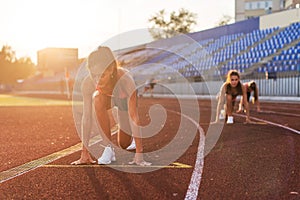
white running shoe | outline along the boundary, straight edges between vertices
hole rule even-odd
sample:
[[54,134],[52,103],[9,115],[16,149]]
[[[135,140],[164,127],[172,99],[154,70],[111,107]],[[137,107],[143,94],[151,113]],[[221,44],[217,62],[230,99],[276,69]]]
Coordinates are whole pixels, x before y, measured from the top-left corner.
[[233,116],[228,116],[227,122],[225,123],[229,124],[233,124],[234,123],[233,120]]
[[106,146],[103,152],[101,157],[98,160],[98,164],[105,164],[105,165],[109,164],[113,161],[116,161],[115,153],[113,148],[109,145],[107,146]]
[[125,149],[127,150],[135,150],[136,148],[135,140],[133,138],[132,141],[130,145]]
[[219,116],[219,120],[224,120],[225,118],[225,110],[222,109],[220,112]]

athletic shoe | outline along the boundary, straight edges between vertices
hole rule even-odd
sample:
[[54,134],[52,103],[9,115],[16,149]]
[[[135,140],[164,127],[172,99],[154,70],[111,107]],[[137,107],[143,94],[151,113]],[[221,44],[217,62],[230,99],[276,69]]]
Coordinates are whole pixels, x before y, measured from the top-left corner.
[[136,148],[135,140],[133,139],[131,143],[126,149],[127,150],[135,150]]
[[233,116],[228,116],[227,123],[228,124],[233,124]]
[[225,110],[221,110],[220,114],[219,115],[219,120],[224,120],[225,118]]
[[101,157],[98,160],[98,164],[109,164],[113,161],[116,161],[115,153],[113,148],[109,145],[107,146],[106,146],[103,152]]

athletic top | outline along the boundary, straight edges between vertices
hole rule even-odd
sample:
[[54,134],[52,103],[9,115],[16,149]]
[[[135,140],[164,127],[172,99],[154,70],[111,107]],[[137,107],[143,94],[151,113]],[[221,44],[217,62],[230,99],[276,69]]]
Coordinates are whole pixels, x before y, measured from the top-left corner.
[[237,99],[235,98],[239,95],[243,95],[242,86],[241,82],[239,82],[236,88],[236,90],[232,90],[234,89],[232,88],[230,83],[227,84],[226,87],[225,93],[232,96],[232,99]]
[[100,93],[98,94],[103,94],[107,96],[112,98],[113,106],[115,106],[119,108],[120,110],[124,111],[128,111],[128,102],[129,96],[126,92],[126,84],[121,82],[125,80],[123,79],[119,79],[119,83],[117,84],[118,78],[117,77],[110,79],[109,83],[103,84],[97,84],[96,90]]

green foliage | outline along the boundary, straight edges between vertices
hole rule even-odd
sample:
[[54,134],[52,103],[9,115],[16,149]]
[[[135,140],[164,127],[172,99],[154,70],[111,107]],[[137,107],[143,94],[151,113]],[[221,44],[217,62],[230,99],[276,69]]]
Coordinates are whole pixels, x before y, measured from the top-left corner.
[[221,19],[220,20],[217,24],[217,26],[221,26],[228,25],[233,19],[231,16],[227,15],[223,15],[223,18]]
[[35,66],[33,62],[32,62],[30,58],[26,57],[18,59],[15,56],[15,52],[13,51],[12,50],[10,46],[3,46],[1,51],[0,54],[0,84],[11,84],[15,83],[19,79],[25,79],[34,74],[35,72]]
[[167,14],[164,9],[160,11],[153,16],[148,20],[150,23],[150,28],[148,28],[149,32],[153,38],[154,39],[156,39],[169,38],[179,34],[183,34],[190,33],[192,30],[192,26],[197,24],[196,19],[197,15],[183,8],[182,8],[177,12],[173,11],[167,19]]

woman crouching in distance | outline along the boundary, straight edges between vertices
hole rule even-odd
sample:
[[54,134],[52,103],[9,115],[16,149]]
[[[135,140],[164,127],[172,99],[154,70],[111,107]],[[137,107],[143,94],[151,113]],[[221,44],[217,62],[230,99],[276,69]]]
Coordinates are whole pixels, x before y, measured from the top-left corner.
[[[259,90],[257,85],[255,81],[253,80],[242,84],[246,87],[247,95],[247,102],[250,103],[251,92],[252,93],[253,93],[252,101],[251,102],[257,106],[257,112],[261,112],[260,108],[259,95]],[[239,105],[238,113],[242,112],[244,110],[243,107],[243,97],[241,97]]]
[[214,122],[219,122],[220,120],[219,118],[221,110],[225,101],[225,112],[227,116],[227,124],[233,124],[234,120],[233,119],[233,112],[234,106],[237,96],[241,95],[243,98],[244,103],[244,107],[246,111],[246,122],[248,123],[250,122],[249,115],[249,106],[247,100],[247,92],[246,88],[240,81],[240,75],[238,71],[236,70],[230,70],[227,74],[226,82],[221,86],[218,98],[217,108],[216,113],[216,121]]

